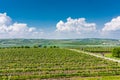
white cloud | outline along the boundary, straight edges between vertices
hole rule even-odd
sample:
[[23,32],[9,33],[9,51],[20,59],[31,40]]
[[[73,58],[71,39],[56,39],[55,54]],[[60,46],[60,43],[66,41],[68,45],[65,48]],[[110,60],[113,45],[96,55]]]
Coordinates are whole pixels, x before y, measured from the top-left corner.
[[8,17],[6,13],[2,13],[4,14],[0,13],[0,38],[40,38],[40,37],[43,32],[38,29],[37,29],[34,27],[28,27],[26,23],[13,23],[12,25],[12,20],[9,16]]
[[84,20],[86,19],[84,18],[73,19],[69,17],[68,19],[67,17],[67,22],[63,22],[62,20],[57,23],[56,28],[57,28],[56,31],[59,32],[74,32],[78,34],[87,33],[96,31],[96,24],[94,23],[88,23]]
[[118,36],[120,33],[120,16],[117,17],[112,19],[111,21],[104,24],[105,25],[100,32],[101,36],[105,38],[116,38],[116,39],[120,38],[120,36]]
[[13,23],[11,18],[5,13],[0,13],[0,38],[47,38],[45,39],[50,38],[50,39],[54,38],[59,39],[59,38],[63,39],[64,38],[120,38],[118,35],[119,33],[120,35],[120,16],[116,17],[118,18],[114,18],[109,22],[107,22],[103,28],[98,30],[96,28],[96,24],[94,23],[89,23],[84,19],[86,18],[83,18],[73,19],[69,17],[66,22],[62,21],[62,20],[57,23],[56,25],[56,29],[51,31],[52,30],[46,30],[46,32],[44,32],[40,29],[36,27],[30,27],[25,23],[19,23],[17,22]]
[[27,33],[31,32],[36,31],[36,28],[32,27],[28,28],[30,27],[27,27],[27,24],[23,23],[14,23],[14,24],[9,26],[8,28],[8,32],[18,32],[22,33],[27,32]]
[[115,31],[120,30],[120,16],[116,17],[118,18],[114,18],[109,22],[107,22],[102,30],[103,31],[110,31],[108,32],[113,31]]
[[7,13],[2,13],[4,14],[0,13],[0,27],[3,26],[9,25],[11,21],[11,18],[10,17],[5,14]]
[[117,17],[112,19],[111,21],[104,24],[105,26],[101,29],[96,29],[96,24],[94,23],[90,23],[86,22],[85,18],[80,18],[76,19],[68,18],[66,22],[62,21],[62,20],[57,23],[56,26],[56,32],[59,32],[55,34],[58,34],[58,36],[68,38],[116,38],[116,39],[120,38],[120,36],[118,36],[120,33],[120,16]]

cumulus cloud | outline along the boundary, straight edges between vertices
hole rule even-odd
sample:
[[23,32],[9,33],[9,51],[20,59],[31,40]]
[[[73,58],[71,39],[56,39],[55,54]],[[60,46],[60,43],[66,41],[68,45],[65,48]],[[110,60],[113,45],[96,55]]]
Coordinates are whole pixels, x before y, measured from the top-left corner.
[[116,17],[118,18],[114,18],[109,22],[107,22],[102,30],[103,31],[115,31],[120,30],[120,16]]
[[56,31],[59,32],[74,32],[80,34],[89,32],[93,32],[96,31],[96,24],[94,23],[87,23],[85,20],[85,18],[72,19],[70,16],[68,19],[67,17],[67,22],[63,22],[62,20],[57,23],[56,28],[57,28]]
[[114,18],[109,22],[105,23],[105,26],[101,29],[97,30],[96,28],[96,24],[95,23],[91,23],[87,22],[85,18],[72,19],[71,17],[67,18],[67,21],[65,22],[61,20],[56,24],[56,29],[51,31],[51,32],[47,30],[48,31],[44,32],[40,29],[36,27],[29,27],[26,23],[12,22],[12,20],[9,16],[8,17],[6,13],[0,13],[0,38],[47,38],[45,39],[50,38],[50,39],[54,38],[58,39],[59,38],[63,39],[64,38],[104,38],[102,37],[107,38],[120,38],[118,35],[119,33],[120,35],[120,16],[116,17],[118,18]]
[[109,38],[120,38],[118,35],[119,33],[120,35],[120,16],[117,17],[112,19],[111,21],[104,24],[105,25],[100,32],[102,37]]
[[34,27],[28,27],[26,23],[19,23],[15,22],[17,23],[12,23],[12,19],[8,16],[7,15],[6,13],[0,13],[0,38],[39,38],[40,36],[43,32],[39,30]]
[[120,16],[119,16],[115,18],[114,18],[109,22],[105,23],[103,28],[99,29],[96,29],[96,27],[97,27],[95,23],[88,23],[85,18],[83,18],[73,19],[69,17],[66,22],[62,21],[62,20],[57,23],[56,26],[56,33],[57,31],[59,35],[72,38],[120,38],[118,35],[119,33],[120,35]]
[[11,18],[10,17],[5,14],[7,13],[2,13],[4,14],[0,13],[0,26],[5,26],[10,24],[11,20]]

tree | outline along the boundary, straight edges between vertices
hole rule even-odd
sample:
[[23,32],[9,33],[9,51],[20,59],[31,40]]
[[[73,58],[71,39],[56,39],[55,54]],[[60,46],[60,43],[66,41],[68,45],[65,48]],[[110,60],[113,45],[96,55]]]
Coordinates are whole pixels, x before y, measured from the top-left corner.
[[115,57],[119,57],[120,59],[120,48],[114,48],[112,51],[112,56]]
[[35,45],[32,47],[37,48],[39,47]]
[[25,46],[25,48],[31,48],[29,46]]
[[24,46],[21,46],[21,48],[24,48]]
[[47,46],[44,46],[44,48],[47,48]]
[[53,48],[51,45],[50,48]]
[[56,46],[53,46],[53,48],[56,48]]
[[37,46],[41,48],[42,46],[43,45],[39,45]]

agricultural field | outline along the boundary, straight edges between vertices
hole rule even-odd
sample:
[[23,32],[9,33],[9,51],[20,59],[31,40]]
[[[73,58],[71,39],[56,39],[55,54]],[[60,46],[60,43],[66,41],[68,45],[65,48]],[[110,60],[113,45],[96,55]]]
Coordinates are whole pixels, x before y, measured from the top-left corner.
[[81,50],[86,52],[90,52],[93,53],[97,55],[106,56],[104,57],[112,58],[118,60],[120,60],[120,58],[114,57],[112,54],[113,49],[115,48],[119,48],[119,46],[109,47],[84,47],[86,46],[79,48],[76,49]]
[[80,47],[82,48],[77,48],[79,49],[87,52],[98,53],[111,53],[112,51],[115,47]]
[[97,76],[99,77],[74,77],[70,80],[120,80],[120,76],[99,76],[101,77]]
[[[93,77],[112,76],[120,75],[120,65],[119,63],[106,60],[92,56],[86,54],[73,51],[72,51],[68,49],[56,48],[3,48],[5,49],[0,49],[0,80],[38,80],[43,79],[47,80],[51,79],[60,79],[61,77],[61,80],[64,78],[68,78],[73,79],[72,77],[83,77],[81,78]],[[78,80],[80,80],[79,78]]]
[[89,47],[93,46],[92,47],[98,46],[96,47],[101,46],[99,47],[103,46],[101,47],[106,46],[108,47],[113,46],[120,46],[120,40],[114,39],[101,39],[97,38],[99,39],[95,38],[88,38],[84,39],[0,39],[0,47],[12,47],[16,46],[14,47],[21,46],[28,46],[33,47],[31,46],[37,45],[42,47],[43,46],[49,46],[47,47],[52,46],[58,46],[64,48],[78,48],[86,46],[91,46]]

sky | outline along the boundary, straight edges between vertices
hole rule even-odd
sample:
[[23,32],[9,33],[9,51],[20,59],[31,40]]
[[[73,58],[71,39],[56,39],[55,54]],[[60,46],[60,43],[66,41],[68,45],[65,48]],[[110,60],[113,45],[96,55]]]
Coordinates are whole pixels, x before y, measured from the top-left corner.
[[120,34],[120,0],[0,0],[0,38],[39,38],[39,39],[43,38],[48,39],[68,39],[73,38],[71,39],[82,38],[105,38],[120,39],[119,32]]

